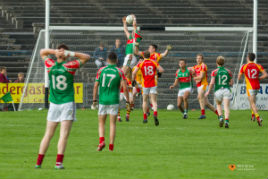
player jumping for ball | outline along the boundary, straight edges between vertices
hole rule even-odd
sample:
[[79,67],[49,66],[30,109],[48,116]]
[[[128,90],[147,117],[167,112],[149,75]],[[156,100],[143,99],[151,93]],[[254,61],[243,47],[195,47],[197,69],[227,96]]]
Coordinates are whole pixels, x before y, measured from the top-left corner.
[[[250,105],[252,113],[251,121],[255,121],[255,117],[256,118],[259,126],[262,126],[262,118],[259,116],[258,111],[256,104],[256,95],[258,94],[260,87],[260,80],[262,80],[268,77],[268,75],[265,69],[259,64],[257,64],[254,62],[255,58],[255,54],[253,53],[248,53],[247,58],[247,64],[244,64],[241,68],[238,78],[240,81],[244,73],[246,83],[246,87],[248,98]],[[259,78],[259,74],[261,72],[262,74]]]
[[203,62],[204,58],[202,54],[198,54],[196,57],[197,66],[196,64],[194,67],[195,75],[194,79],[196,82],[197,89],[198,93],[198,98],[201,110],[201,117],[200,115],[199,119],[204,119],[206,118],[205,113],[205,106],[206,106],[218,116],[218,112],[217,111],[214,107],[209,101],[207,97],[205,97],[205,93],[207,89],[208,85],[207,78],[207,65]]
[[116,131],[116,122],[119,106],[120,88],[122,85],[126,100],[126,107],[128,111],[130,107],[129,102],[129,96],[127,88],[126,79],[125,75],[121,69],[116,67],[117,61],[117,55],[112,51],[108,56],[107,62],[109,65],[100,69],[97,73],[96,80],[94,87],[93,94],[93,106],[96,107],[97,103],[97,94],[99,90],[99,109],[98,113],[99,127],[99,144],[97,150],[102,151],[105,146],[105,122],[108,114],[110,116],[110,138],[109,151],[113,151],[114,147],[114,143]]
[[[35,168],[41,168],[42,161],[49,146],[51,140],[59,123],[61,124],[60,129],[60,135],[58,143],[58,149],[55,169],[64,169],[63,164],[64,153],[66,148],[67,142],[68,137],[72,126],[72,122],[76,120],[75,115],[74,92],[74,75],[77,69],[87,62],[90,58],[90,56],[82,53],[74,52],[70,51],[66,45],[61,45],[56,49],[41,49],[40,54],[45,63],[48,72],[50,84],[50,93],[49,97],[50,105],[47,117],[47,122],[46,131],[44,136],[41,142],[38,156]],[[77,60],[66,62],[68,57],[76,57]],[[55,55],[57,59],[56,61],[49,58],[48,55]]]
[[133,30],[131,34],[129,32],[127,26],[126,17],[123,17],[122,20],[125,34],[127,38],[127,43],[125,53],[126,54],[123,65],[123,70],[126,75],[128,71],[129,72],[131,73],[132,68],[137,64],[137,60],[134,53],[135,44],[140,42],[142,39],[141,34],[138,32],[137,27],[137,23],[136,18],[134,14],[132,14],[133,18],[133,22],[132,27],[133,25]]
[[[149,94],[150,96],[154,112],[154,121],[156,126],[160,125],[159,124],[159,121],[157,117],[157,87],[156,85],[157,81],[156,74],[158,70],[160,72],[158,73],[163,73],[164,69],[156,62],[150,59],[150,53],[151,52],[148,51],[144,52],[144,60],[138,64],[134,71],[133,70],[132,79],[135,79],[137,73],[139,69],[141,70],[143,78],[143,111],[144,115],[143,119],[143,123],[147,123],[147,116],[148,106]],[[136,82],[137,81],[133,80],[132,85],[135,86]]]
[[[208,91],[206,92],[205,97],[207,97],[215,84],[215,91],[214,89],[215,95],[215,97],[217,105],[217,110],[219,115],[218,120],[219,118],[219,126],[223,128],[223,124],[225,124],[225,128],[229,128],[229,118],[230,110],[229,105],[230,107],[230,101],[232,97],[231,89],[230,88],[233,84],[232,74],[231,71],[225,68],[224,65],[225,60],[223,56],[218,56],[216,60],[217,68],[218,69],[213,70],[211,74],[211,80]],[[224,105],[224,112],[225,120],[223,119],[222,110],[222,101]]]
[[[179,84],[179,89],[177,101],[177,105],[180,110],[184,115],[183,118],[186,119],[188,118],[188,114],[187,116],[188,110],[188,98],[192,90],[192,78],[194,75],[194,70],[193,72],[192,68],[187,68],[186,66],[186,62],[184,59],[180,59],[179,62],[179,68],[176,73],[176,77],[174,82],[173,85],[170,86],[170,90],[171,89],[175,87]],[[184,103],[184,109],[182,106],[182,100]]]

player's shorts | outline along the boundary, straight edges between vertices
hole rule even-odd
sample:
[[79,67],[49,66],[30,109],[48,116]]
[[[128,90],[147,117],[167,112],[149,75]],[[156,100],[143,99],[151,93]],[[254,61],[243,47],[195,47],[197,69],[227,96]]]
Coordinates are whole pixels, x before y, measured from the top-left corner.
[[186,88],[179,90],[178,95],[178,97],[180,97],[184,96],[185,92],[188,92],[188,90],[191,94],[192,88],[190,87],[188,88]]
[[48,121],[57,122],[61,122],[65,120],[71,120],[75,121],[76,119],[76,110],[75,103],[73,102],[67,102],[69,103],[59,104],[50,103],[50,106],[48,112],[47,119]]
[[247,95],[250,96],[255,96],[259,93],[259,89],[247,89]]
[[198,87],[197,88],[198,93],[202,92],[200,91],[206,92],[208,89],[208,85],[202,85]]
[[119,108],[119,104],[107,105],[105,105],[99,104],[99,108],[98,115],[106,115],[108,114],[113,115],[117,115],[118,113]]
[[[127,56],[126,54],[124,61],[123,66],[127,66],[131,68],[132,68],[137,64],[137,60],[135,56],[136,55],[129,54]],[[132,59],[130,59],[130,56],[132,56]]]
[[148,88],[143,87],[143,93],[144,95],[153,94],[157,94],[157,86]]
[[230,90],[226,88],[224,88],[217,90],[215,93],[215,99],[218,101],[222,101],[223,99],[227,99],[231,100],[232,98],[232,94]]
[[[126,98],[125,94],[120,92],[120,101],[126,100]],[[132,93],[132,92],[129,92],[129,96],[131,99]]]

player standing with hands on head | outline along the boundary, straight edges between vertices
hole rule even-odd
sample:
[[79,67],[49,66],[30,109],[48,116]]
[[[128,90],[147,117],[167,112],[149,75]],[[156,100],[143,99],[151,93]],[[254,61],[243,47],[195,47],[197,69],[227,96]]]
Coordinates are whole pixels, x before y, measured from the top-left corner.
[[[192,90],[192,77],[194,76],[194,72],[191,68],[187,68],[186,66],[186,62],[184,59],[180,59],[179,62],[179,68],[176,73],[176,77],[174,83],[170,87],[171,90],[179,84],[179,89],[177,101],[177,105],[180,110],[184,115],[183,118],[186,119],[188,118],[188,98]],[[182,100],[184,103],[184,109],[182,106]]]
[[[229,128],[229,124],[230,104],[230,100],[232,99],[232,95],[230,87],[234,84],[233,83],[232,75],[231,71],[225,68],[224,65],[225,60],[223,56],[218,56],[216,60],[217,68],[218,69],[213,70],[211,74],[211,80],[208,91],[206,92],[205,97],[207,97],[215,84],[215,97],[217,105],[217,110],[219,115],[218,120],[219,118],[219,126],[222,127],[225,122],[225,128]],[[225,120],[223,120],[222,111],[222,101],[224,105]]]
[[96,109],[97,103],[97,94],[99,90],[99,109],[98,113],[99,127],[99,144],[97,150],[102,151],[105,146],[105,122],[108,114],[110,116],[110,138],[109,151],[113,151],[114,147],[114,143],[116,131],[116,122],[119,106],[120,92],[120,88],[122,85],[126,100],[126,106],[127,110],[130,110],[129,97],[127,87],[126,78],[122,70],[116,66],[117,62],[117,55],[112,51],[108,56],[107,62],[108,66],[102,68],[97,72],[96,81],[94,86],[93,95],[93,105]]
[[[157,85],[157,81],[156,74],[158,70],[161,75],[164,71],[164,70],[158,63],[151,60],[150,57],[150,53],[151,52],[148,51],[144,52],[144,59],[142,62],[138,63],[137,68],[136,67],[132,74],[132,79],[136,79],[136,75],[139,69],[140,70],[141,70],[143,78],[143,111],[144,115],[143,119],[143,123],[148,123],[147,118],[148,106],[149,94],[151,100],[154,112],[154,121],[156,126],[160,125],[159,124],[157,111],[157,88],[156,83]],[[137,81],[133,80],[132,85],[132,86],[136,86],[136,82]]]
[[195,71],[196,77],[195,75],[194,79],[196,82],[197,90],[198,94],[198,98],[201,110],[201,117],[200,115],[199,119],[204,119],[206,118],[205,113],[205,106],[206,106],[218,116],[218,112],[217,111],[211,103],[209,102],[207,97],[205,97],[205,93],[207,89],[208,84],[207,79],[207,65],[203,62],[204,58],[202,54],[198,54],[196,57],[197,66],[196,64],[193,68]]
[[[240,81],[242,78],[243,74],[245,75],[246,87],[248,98],[252,112],[252,115],[251,120],[254,121],[256,116],[257,121],[259,126],[262,126],[262,118],[260,118],[256,104],[256,95],[258,94],[260,87],[260,80],[262,80],[268,77],[268,75],[264,68],[259,64],[255,63],[254,61],[256,57],[254,53],[248,53],[247,58],[247,64],[245,64],[241,67],[240,72],[238,78]],[[259,78],[259,74],[262,73],[262,74]]]
[[[44,136],[41,142],[38,156],[35,168],[41,168],[42,161],[49,146],[50,141],[54,135],[56,129],[59,123],[61,124],[60,129],[60,135],[58,143],[58,150],[55,169],[64,169],[63,164],[64,153],[66,148],[67,142],[68,137],[72,126],[72,122],[76,120],[75,115],[74,92],[74,85],[73,87],[75,71],[79,68],[89,60],[90,56],[86,54],[75,52],[70,51],[66,45],[63,44],[58,46],[57,50],[51,49],[43,49],[40,51],[40,55],[44,61],[48,72],[50,83],[50,93],[49,97],[50,105],[47,117],[47,122],[46,131]],[[73,57],[77,58],[77,60],[66,62],[68,57]],[[55,55],[57,59],[56,61],[49,58],[48,55]]]

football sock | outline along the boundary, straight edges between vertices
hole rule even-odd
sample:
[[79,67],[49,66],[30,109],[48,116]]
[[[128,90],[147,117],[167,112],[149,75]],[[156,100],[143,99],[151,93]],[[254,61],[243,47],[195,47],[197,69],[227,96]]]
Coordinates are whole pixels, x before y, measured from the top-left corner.
[[143,115],[144,120],[148,119],[147,118],[147,114],[145,112]]
[[252,118],[256,117],[255,116],[254,112],[251,110]]
[[109,144],[109,150],[113,151],[114,147],[114,144]]
[[201,115],[205,115],[205,109],[201,109]]
[[154,111],[154,117],[157,117],[157,111]]
[[188,110],[186,108],[184,111],[184,114],[187,114],[188,112]]
[[260,117],[258,113],[256,113],[255,116],[259,122],[260,118]]
[[120,117],[120,107],[118,110],[118,117]]
[[217,110],[214,111],[217,116],[219,115]]
[[223,116],[221,115],[218,116],[219,119],[223,119]]
[[227,122],[228,124],[229,120],[228,117],[227,119],[226,117],[225,122]]
[[100,144],[105,141],[105,138],[103,137],[99,137],[99,142]]
[[134,103],[131,103],[130,105],[131,109],[134,108]]
[[41,165],[43,161],[44,155],[45,154],[38,154],[37,162],[36,165]]
[[64,156],[63,154],[57,154],[56,165],[56,166],[60,166],[62,164]]
[[148,106],[147,111],[148,114],[150,112],[150,108]]

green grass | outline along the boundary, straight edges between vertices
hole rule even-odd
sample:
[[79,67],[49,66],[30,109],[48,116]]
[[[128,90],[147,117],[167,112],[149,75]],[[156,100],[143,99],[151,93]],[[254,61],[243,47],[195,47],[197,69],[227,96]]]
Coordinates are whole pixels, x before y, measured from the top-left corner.
[[[132,119],[128,122],[117,123],[117,134],[114,152],[109,152],[107,147],[101,152],[97,152],[98,136],[97,112],[89,110],[78,110],[77,115],[78,121],[74,123],[65,155],[64,164],[66,170],[54,170],[58,132],[54,137],[43,163],[42,169],[34,169],[40,141],[45,130],[46,116],[47,111],[0,112],[0,178],[51,178],[55,179],[82,178],[99,178],[136,179],[193,178],[200,179],[215,178],[219,179],[230,178],[249,178],[260,179],[268,177],[268,136],[267,123],[268,115],[267,111],[259,112],[264,120],[264,127],[258,127],[256,122],[249,121],[250,111],[232,111],[230,119],[230,129],[220,128],[214,114],[207,110],[207,120],[197,120],[200,111],[189,112],[189,120],[182,120],[178,111],[171,111],[159,110],[160,127],[155,127],[151,117],[147,125],[142,123],[142,112],[138,109],[131,115]],[[228,169],[228,164],[234,164],[238,167],[233,171]],[[106,144],[108,142],[108,126],[107,122]]]

